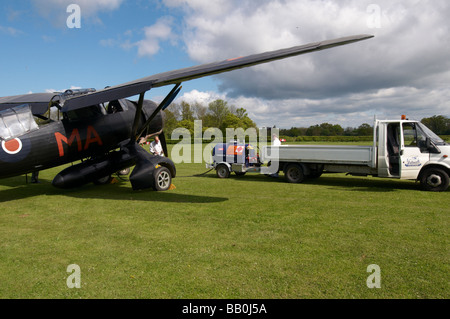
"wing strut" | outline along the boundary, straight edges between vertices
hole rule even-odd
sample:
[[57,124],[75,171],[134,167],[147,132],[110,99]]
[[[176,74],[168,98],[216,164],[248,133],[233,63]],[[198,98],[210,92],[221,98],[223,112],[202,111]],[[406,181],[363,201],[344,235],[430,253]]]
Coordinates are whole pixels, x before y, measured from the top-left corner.
[[136,142],[139,138],[143,134],[154,118],[160,111],[166,109],[173,101],[176,97],[180,91],[182,87],[181,88],[181,83],[177,83],[173,89],[171,91],[159,105],[154,111],[148,119],[141,130],[136,136]]
[[139,95],[139,99],[133,124],[130,138],[132,139],[130,140],[137,140],[136,135],[138,128],[139,123],[141,118],[142,113],[143,105],[144,100],[145,92],[144,92]]

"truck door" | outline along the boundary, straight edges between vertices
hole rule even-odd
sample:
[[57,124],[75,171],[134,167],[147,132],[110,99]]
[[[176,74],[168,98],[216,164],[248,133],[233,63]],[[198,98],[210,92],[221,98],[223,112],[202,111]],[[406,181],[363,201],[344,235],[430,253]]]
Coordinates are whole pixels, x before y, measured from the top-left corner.
[[417,179],[419,173],[422,168],[429,160],[430,155],[426,147],[426,138],[422,131],[418,127],[415,123],[404,122],[402,125],[401,148],[400,155],[400,179]]

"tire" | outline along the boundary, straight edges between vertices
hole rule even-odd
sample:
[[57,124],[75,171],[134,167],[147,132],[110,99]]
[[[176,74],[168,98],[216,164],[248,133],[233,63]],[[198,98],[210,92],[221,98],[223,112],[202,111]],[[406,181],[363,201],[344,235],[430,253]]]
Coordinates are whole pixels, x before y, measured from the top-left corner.
[[113,178],[109,175],[95,180],[92,182],[96,185],[105,185],[110,183],[112,179]]
[[164,167],[160,167],[155,170],[155,171],[153,175],[154,177],[154,189],[157,191],[165,191],[169,189],[171,185],[172,179],[171,173],[170,172],[168,168]]
[[228,166],[224,164],[219,164],[216,169],[216,173],[217,177],[222,178],[228,178],[230,176],[230,172]]
[[303,170],[301,166],[296,164],[292,164],[288,165],[285,171],[285,176],[286,180],[290,183],[300,183],[304,181],[304,177]]
[[437,168],[430,168],[425,170],[421,176],[420,181],[422,189],[426,191],[441,192],[445,191],[449,188],[450,180],[449,176],[444,170]]
[[119,176],[129,175],[131,170],[130,168],[126,168],[126,169],[121,170],[117,172]]

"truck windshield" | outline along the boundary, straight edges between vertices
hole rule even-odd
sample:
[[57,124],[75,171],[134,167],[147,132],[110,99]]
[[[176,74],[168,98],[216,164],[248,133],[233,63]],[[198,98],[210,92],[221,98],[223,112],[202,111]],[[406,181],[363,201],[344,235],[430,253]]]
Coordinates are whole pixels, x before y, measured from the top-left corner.
[[427,127],[421,123],[418,123],[419,128],[423,131],[426,136],[430,138],[432,142],[436,145],[447,145],[447,143],[432,131]]

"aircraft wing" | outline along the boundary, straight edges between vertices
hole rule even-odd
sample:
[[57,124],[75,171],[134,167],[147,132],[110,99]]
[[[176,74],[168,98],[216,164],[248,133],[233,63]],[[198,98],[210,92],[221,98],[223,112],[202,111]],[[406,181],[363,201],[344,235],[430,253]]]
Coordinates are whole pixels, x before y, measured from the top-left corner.
[[0,111],[20,105],[26,104],[31,105],[32,113],[36,115],[41,115],[47,112],[51,98],[58,93],[33,93],[31,94],[27,94],[14,96],[2,97],[0,99]]
[[295,47],[230,59],[218,62],[175,70],[154,75],[115,86],[84,95],[74,97],[66,100],[62,109],[63,112],[76,109],[117,99],[133,96],[149,90],[154,87],[159,87],[172,84],[177,84],[186,81],[221,73],[269,62],[299,55],[322,50],[355,42],[368,39],[374,37],[371,35],[357,35],[347,37],[312,43]]

